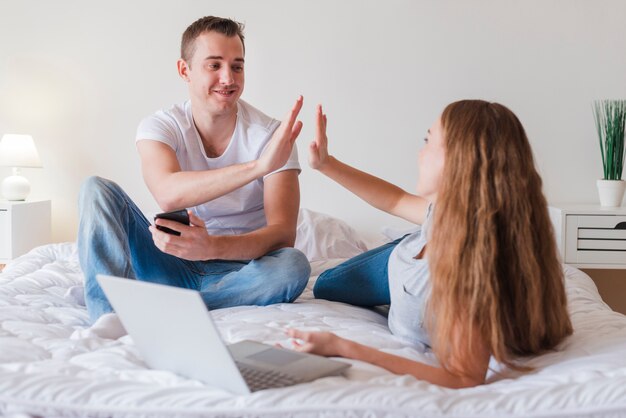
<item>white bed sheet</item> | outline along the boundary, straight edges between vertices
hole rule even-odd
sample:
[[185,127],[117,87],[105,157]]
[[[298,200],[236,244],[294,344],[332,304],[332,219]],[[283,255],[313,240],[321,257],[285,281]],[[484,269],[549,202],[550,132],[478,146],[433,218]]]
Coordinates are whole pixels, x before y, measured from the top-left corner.
[[[397,376],[365,363],[351,361],[353,366],[344,377],[331,377],[287,388],[262,391],[248,396],[237,396],[167,372],[147,369],[128,336],[115,340],[103,339],[85,332],[87,313],[67,292],[82,282],[75,244],[65,243],[40,247],[10,264],[0,276],[0,413],[8,415],[23,413],[35,416],[62,417],[82,416],[99,417],[179,416],[230,417],[248,416],[279,417],[340,416],[361,417],[622,417],[626,416],[626,316],[613,312],[602,302],[592,281],[579,270],[565,266],[567,292],[575,333],[562,346],[560,351],[529,359],[525,363],[536,368],[534,372],[518,376],[510,371],[490,375],[490,384],[474,388],[458,390],[445,389],[407,376]],[[389,332],[385,318],[372,311],[343,304],[313,299],[310,287],[316,274],[342,260],[313,261],[313,276],[308,288],[296,303],[257,307],[238,307],[213,311],[214,318],[225,340],[231,344],[246,338],[269,343],[289,343],[282,330],[287,327],[333,331],[342,336],[400,355],[432,363],[433,355],[406,346]]]

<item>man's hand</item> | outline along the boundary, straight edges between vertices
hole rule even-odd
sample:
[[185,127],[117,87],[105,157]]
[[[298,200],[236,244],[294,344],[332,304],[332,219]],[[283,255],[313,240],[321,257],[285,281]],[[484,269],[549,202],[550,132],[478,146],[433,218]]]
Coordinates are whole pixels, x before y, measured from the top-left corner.
[[326,134],[327,118],[323,113],[321,105],[318,105],[316,115],[316,131],[314,140],[311,143],[309,147],[309,164],[311,168],[321,170],[328,160],[329,156],[328,151],[328,142]]
[[167,227],[180,232],[181,236],[176,236],[157,229],[154,224],[149,227],[155,245],[163,252],[186,260],[195,261],[212,259],[213,250],[216,248],[218,238],[209,235],[206,229],[204,222],[191,211],[188,211],[190,222],[190,226],[173,221],[159,218],[155,220],[155,224]]
[[300,95],[295,104],[291,110],[285,117],[278,128],[274,133],[267,146],[258,160],[259,167],[264,176],[280,168],[285,165],[291,153],[295,142],[302,128],[302,122],[296,120],[303,103],[303,97]]

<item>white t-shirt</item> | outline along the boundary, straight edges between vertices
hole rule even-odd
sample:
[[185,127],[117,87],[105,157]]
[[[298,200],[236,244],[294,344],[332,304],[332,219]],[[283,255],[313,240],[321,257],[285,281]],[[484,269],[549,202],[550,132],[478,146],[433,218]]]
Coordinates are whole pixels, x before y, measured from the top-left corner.
[[[266,115],[242,100],[239,100],[235,130],[228,146],[221,156],[214,158],[207,157],[200,137],[193,121],[190,101],[175,105],[169,109],[159,111],[141,121],[137,130],[136,141],[145,140],[155,140],[169,145],[175,152],[182,171],[193,171],[217,169],[258,159],[280,122]],[[257,179],[225,195],[203,204],[191,208],[205,223],[207,230],[212,234],[219,235],[242,234],[266,226],[263,200],[264,178],[279,171],[294,169],[300,170],[298,159],[297,148],[294,146],[288,161],[284,166],[262,178]]]

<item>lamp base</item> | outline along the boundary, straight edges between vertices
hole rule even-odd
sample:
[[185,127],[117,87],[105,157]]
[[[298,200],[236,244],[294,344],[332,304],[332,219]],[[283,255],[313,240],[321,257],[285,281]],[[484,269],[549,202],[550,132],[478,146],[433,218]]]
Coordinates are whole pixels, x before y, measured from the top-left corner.
[[2,185],[2,194],[7,200],[12,201],[20,201],[25,200],[30,192],[30,184],[28,180],[24,177],[20,175],[11,175],[3,180]]

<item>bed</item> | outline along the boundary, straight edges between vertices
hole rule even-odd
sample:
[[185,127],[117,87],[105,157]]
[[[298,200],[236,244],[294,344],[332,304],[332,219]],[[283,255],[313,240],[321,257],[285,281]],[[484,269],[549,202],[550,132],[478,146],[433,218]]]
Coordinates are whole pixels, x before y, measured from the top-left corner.
[[[378,367],[355,361],[344,376],[328,377],[310,383],[238,396],[168,372],[147,369],[128,335],[116,340],[98,337],[87,329],[88,317],[80,296],[82,277],[74,242],[41,246],[10,263],[0,276],[0,413],[10,417],[257,417],[615,417],[626,417],[626,316],[613,312],[601,299],[591,279],[580,270],[564,265],[569,306],[575,331],[555,352],[524,360],[535,371],[521,375],[492,362],[487,385],[459,390],[446,389],[406,376],[394,375]],[[213,316],[225,342],[232,343],[245,339],[290,345],[283,330],[287,327],[315,330],[332,330],[340,335],[388,352],[433,364],[433,353],[408,346],[391,335],[380,312],[312,298],[311,286],[319,273],[374,244],[361,238],[353,229],[336,219],[304,210],[299,221],[297,246],[307,254],[312,266],[312,275],[307,289],[295,303],[258,307],[244,306],[213,311]]]

